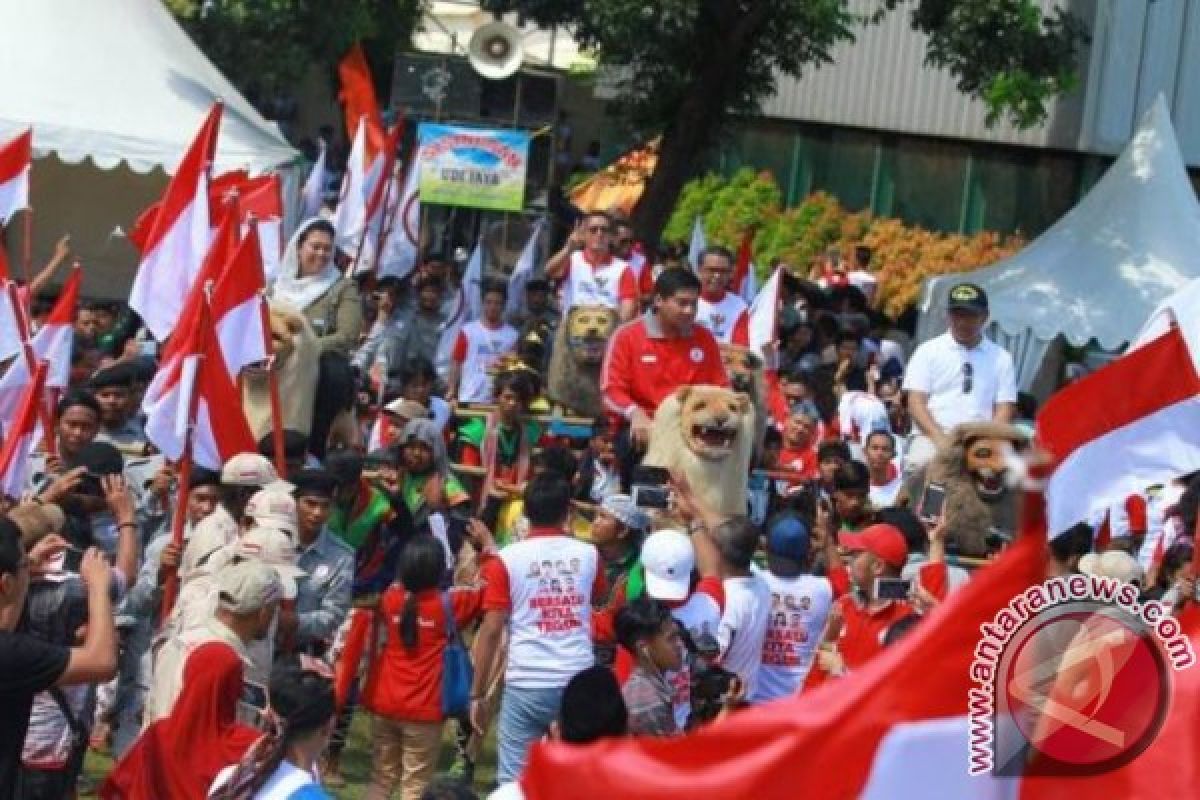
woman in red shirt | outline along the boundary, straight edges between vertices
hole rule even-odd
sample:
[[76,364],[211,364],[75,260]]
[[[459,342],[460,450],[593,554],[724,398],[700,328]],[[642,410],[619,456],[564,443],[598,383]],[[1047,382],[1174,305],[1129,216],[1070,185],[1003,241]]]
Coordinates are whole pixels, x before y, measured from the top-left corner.
[[[442,690],[443,653],[448,643],[446,611],[451,610],[457,630],[474,622],[482,615],[483,587],[456,587],[444,592],[439,588],[447,572],[447,553],[439,539],[425,535],[414,538],[406,547],[401,557],[400,580],[383,593],[378,609],[357,609],[353,612],[346,650],[338,666],[339,701],[349,676],[355,672],[363,650],[371,643],[362,705],[372,713],[372,776],[367,798],[389,798],[398,785],[404,800],[417,800],[436,772],[443,727]],[[480,523],[470,525],[472,535],[482,540],[485,559],[495,550],[490,535]]]

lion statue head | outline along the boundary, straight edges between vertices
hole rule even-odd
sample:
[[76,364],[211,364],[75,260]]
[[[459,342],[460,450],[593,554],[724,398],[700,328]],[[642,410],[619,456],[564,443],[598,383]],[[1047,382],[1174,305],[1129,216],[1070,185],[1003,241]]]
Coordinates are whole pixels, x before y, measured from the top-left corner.
[[617,326],[617,314],[613,309],[601,306],[577,306],[569,309],[566,319],[558,327],[548,369],[547,393],[551,400],[566,409],[587,416],[596,416],[604,412],[599,386],[600,371],[607,345]]
[[578,364],[586,366],[600,365],[603,360],[607,344],[616,328],[617,316],[615,309],[602,306],[577,306],[569,309],[565,324],[566,342],[572,356]]
[[682,386],[665,399],[655,413],[648,450],[643,465],[682,472],[698,495],[719,514],[742,514],[746,512],[748,474],[754,443],[757,415],[749,395],[714,386]]
[[1024,432],[1013,426],[989,422],[976,422],[956,426],[950,433],[949,445],[940,450],[926,472],[926,482],[942,484],[946,490],[944,509],[948,529],[958,540],[959,552],[965,555],[982,555],[987,552],[986,537],[993,528],[1005,530],[1012,526],[1006,519],[1014,516],[1017,494],[1014,490],[1017,482],[1022,478],[1018,453],[1028,442]]

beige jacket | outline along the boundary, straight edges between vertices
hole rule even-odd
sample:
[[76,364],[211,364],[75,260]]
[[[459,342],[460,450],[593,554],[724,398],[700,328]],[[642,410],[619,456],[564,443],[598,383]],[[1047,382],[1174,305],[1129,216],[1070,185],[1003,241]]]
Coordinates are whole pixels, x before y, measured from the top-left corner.
[[337,351],[349,357],[359,342],[363,322],[360,295],[354,281],[344,276],[331,285],[330,289],[304,310],[303,314],[313,328],[322,352]]

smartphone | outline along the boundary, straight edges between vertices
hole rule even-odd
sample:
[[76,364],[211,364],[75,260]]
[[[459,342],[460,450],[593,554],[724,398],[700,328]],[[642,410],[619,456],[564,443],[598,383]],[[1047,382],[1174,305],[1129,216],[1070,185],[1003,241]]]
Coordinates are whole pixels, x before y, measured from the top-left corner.
[[919,517],[924,520],[935,520],[941,517],[945,496],[945,486],[935,483],[931,483],[926,486],[920,505]]
[[877,578],[875,582],[875,598],[881,600],[905,600],[909,597],[912,583],[911,579],[895,578]]
[[632,497],[635,505],[640,508],[650,509],[665,510],[669,508],[670,490],[667,486],[645,484],[632,486]]

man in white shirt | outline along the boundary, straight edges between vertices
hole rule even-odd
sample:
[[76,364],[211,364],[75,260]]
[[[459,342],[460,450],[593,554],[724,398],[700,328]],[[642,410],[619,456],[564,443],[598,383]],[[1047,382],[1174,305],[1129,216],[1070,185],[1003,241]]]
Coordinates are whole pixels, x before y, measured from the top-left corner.
[[616,309],[621,322],[632,320],[637,311],[638,301],[638,288],[634,273],[627,262],[613,255],[611,251],[613,228],[611,217],[603,211],[592,211],[582,218],[564,247],[547,261],[545,268],[546,279],[560,282],[560,304],[564,317],[572,307],[582,305],[599,305]]
[[502,321],[507,296],[506,285],[496,282],[488,282],[482,288],[482,318],[464,325],[458,335],[453,352],[447,392],[447,396],[459,404],[473,404],[490,403],[493,399],[493,379],[489,371],[503,356],[514,351],[518,336],[516,329]]
[[746,516],[731,518],[717,526],[713,532],[721,558],[724,577],[725,607],[717,632],[722,667],[737,674],[743,685],[746,697],[755,697],[758,674],[762,663],[763,649],[771,606],[771,592],[763,578],[751,570],[752,558],[758,544],[758,532]]
[[[484,697],[496,678],[497,659],[504,665],[504,686],[497,733],[498,751],[497,782],[514,781],[524,767],[529,747],[547,733],[560,707],[564,690],[573,675],[593,665],[592,628],[592,603],[605,596],[605,578],[596,547],[569,536],[566,526],[572,490],[567,480],[551,471],[534,476],[526,486],[523,498],[530,529],[524,538],[503,548],[496,558],[484,559],[482,571],[487,587],[483,597],[484,617],[474,643],[475,671],[471,695],[470,716],[472,726],[481,737],[486,731]],[[509,634],[506,657],[496,659],[505,631]]]
[[748,345],[748,308],[746,302],[738,295],[728,290],[734,271],[734,257],[725,247],[711,246],[704,250],[700,257],[698,271],[702,286],[697,312],[696,323],[708,328],[720,344]]
[[952,288],[948,297],[949,331],[920,345],[914,353],[907,368],[902,388],[908,392],[908,408],[919,431],[906,454],[905,470],[914,470],[927,464],[955,426],[963,423],[990,420],[1007,424],[1014,418],[1016,399],[1015,373],[1011,354],[982,335],[988,319],[988,299],[983,289],[971,283],[960,283]]

